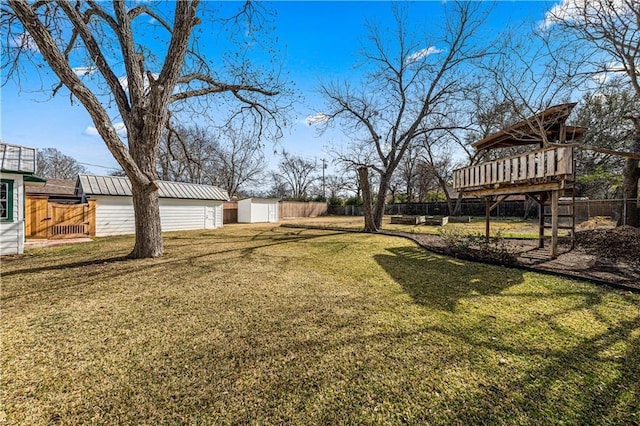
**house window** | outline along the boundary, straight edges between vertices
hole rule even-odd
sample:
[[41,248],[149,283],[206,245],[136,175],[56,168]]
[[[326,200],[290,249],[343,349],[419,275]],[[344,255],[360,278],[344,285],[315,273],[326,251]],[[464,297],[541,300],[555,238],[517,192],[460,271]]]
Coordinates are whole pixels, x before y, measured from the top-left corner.
[[13,221],[13,180],[8,180],[2,179],[0,182],[0,220],[5,221]]

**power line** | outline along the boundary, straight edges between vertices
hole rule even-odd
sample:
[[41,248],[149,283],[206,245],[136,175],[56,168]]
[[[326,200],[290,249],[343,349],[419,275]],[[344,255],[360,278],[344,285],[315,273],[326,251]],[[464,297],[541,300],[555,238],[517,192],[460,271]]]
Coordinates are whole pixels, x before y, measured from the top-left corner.
[[88,163],[80,162],[76,162],[81,165],[96,167],[111,170],[119,170],[119,168],[118,167],[110,166],[106,166]]

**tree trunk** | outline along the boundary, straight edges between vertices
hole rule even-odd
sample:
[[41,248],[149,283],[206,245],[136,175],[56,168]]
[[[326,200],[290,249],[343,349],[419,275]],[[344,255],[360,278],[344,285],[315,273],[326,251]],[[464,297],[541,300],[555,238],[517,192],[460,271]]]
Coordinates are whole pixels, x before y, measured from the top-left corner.
[[438,182],[444,193],[448,209],[449,216],[458,216],[459,204],[461,199],[461,195],[457,200],[455,206],[452,199],[447,189],[447,184],[445,180],[439,177],[437,177]]
[[363,166],[358,168],[358,175],[360,187],[362,193],[363,203],[364,221],[365,219],[364,231],[373,233],[379,231],[375,221],[372,206],[372,200],[369,180],[368,175],[368,168]]
[[154,258],[162,256],[164,252],[159,207],[158,187],[156,182],[157,174],[155,167],[155,162],[160,139],[159,126],[144,126],[144,117],[141,113],[134,121],[137,125],[131,127],[129,133],[129,150],[134,161],[138,166],[141,172],[140,178],[133,176],[128,176],[131,184],[135,221],[136,239],[133,251],[129,254],[129,258]]
[[159,209],[159,198],[157,188],[148,184],[137,184],[132,181],[133,204],[134,208],[136,238],[133,250],[129,255],[130,258],[154,258],[162,256],[164,252],[161,230],[161,223]]
[[[640,227],[640,219],[638,216],[638,181],[640,178],[639,160],[635,159],[627,158],[625,163],[623,189],[623,194],[626,205],[623,206],[618,223],[618,226],[625,224],[636,227]],[[640,133],[636,135],[631,152],[640,154]]]
[[374,221],[377,230],[382,229],[382,222],[384,214],[386,197],[388,186],[390,179],[390,174],[380,174],[380,183],[373,214],[374,216]]
[[456,200],[456,204],[455,202],[453,213],[452,211],[451,216],[460,216],[461,212],[461,205],[463,197],[463,193],[461,192],[459,192],[457,197]]

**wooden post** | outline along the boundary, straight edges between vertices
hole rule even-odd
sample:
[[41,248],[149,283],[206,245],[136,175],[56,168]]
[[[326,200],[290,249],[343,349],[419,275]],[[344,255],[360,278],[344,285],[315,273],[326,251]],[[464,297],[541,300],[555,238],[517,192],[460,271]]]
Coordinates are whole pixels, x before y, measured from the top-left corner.
[[552,226],[552,243],[551,254],[553,258],[557,257],[558,230],[558,212],[559,194],[559,190],[553,190],[551,196],[551,204]]
[[485,206],[485,224],[486,238],[487,242],[489,241],[490,237],[490,222],[491,202],[491,198],[492,197],[489,196],[485,197],[486,208]]
[[87,217],[88,223],[88,232],[89,236],[94,236],[95,238],[96,232],[96,200],[92,199],[88,201],[88,213]]
[[547,197],[545,192],[540,192],[539,197],[539,237],[538,248],[544,248],[544,206]]

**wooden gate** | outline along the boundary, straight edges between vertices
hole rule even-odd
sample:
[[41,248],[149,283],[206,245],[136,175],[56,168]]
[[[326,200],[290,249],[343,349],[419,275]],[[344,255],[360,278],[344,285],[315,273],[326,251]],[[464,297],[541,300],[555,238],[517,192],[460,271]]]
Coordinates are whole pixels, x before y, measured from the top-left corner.
[[27,238],[70,238],[85,237],[91,234],[90,224],[93,223],[92,212],[89,204],[63,204],[51,202],[44,198],[27,198],[25,206],[26,208],[26,225],[25,229]]

